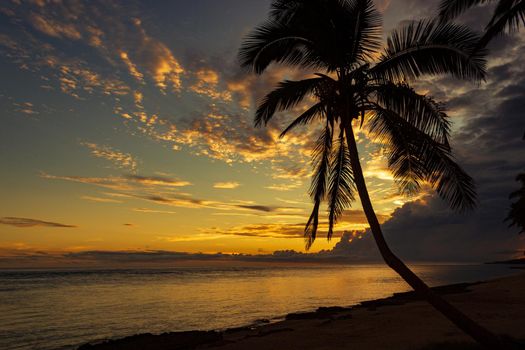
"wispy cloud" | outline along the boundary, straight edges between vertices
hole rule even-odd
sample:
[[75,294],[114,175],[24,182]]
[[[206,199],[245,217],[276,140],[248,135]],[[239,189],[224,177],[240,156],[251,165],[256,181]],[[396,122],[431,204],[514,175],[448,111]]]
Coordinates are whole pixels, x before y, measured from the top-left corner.
[[280,191],[291,191],[291,190],[299,188],[302,184],[302,182],[297,182],[293,183],[290,183],[286,184],[280,183],[282,184],[274,184],[267,186],[264,187],[271,190]]
[[134,208],[133,211],[138,212],[145,213],[149,213],[166,214],[176,214],[176,212],[174,211],[159,210],[146,208]]
[[137,189],[137,186],[144,187],[182,187],[191,185],[191,183],[187,181],[163,177],[153,176],[149,177],[130,174],[131,175],[108,177],[95,177],[73,176],[60,176],[43,173],[39,174],[42,178],[54,180],[62,180],[95,185],[116,190],[124,191]]
[[28,218],[12,217],[2,217],[0,220],[0,224],[8,225],[23,228],[34,227],[38,226],[43,227],[68,228],[75,228],[78,226],[60,223]]
[[[47,179],[69,181],[93,185],[118,191],[106,195],[118,198],[122,200],[126,198],[131,199],[138,199],[163,205],[175,207],[192,208],[204,208],[234,211],[252,211],[264,213],[285,213],[297,208],[287,207],[282,207],[256,204],[251,202],[247,203],[243,201],[222,201],[196,198],[187,193],[179,193],[171,191],[167,194],[163,192],[170,189],[175,190],[181,187],[192,185],[190,182],[162,176],[150,176],[128,175],[120,177],[93,177],[71,176],[58,176],[45,173],[41,173],[40,176]],[[91,196],[87,196],[87,200],[109,202],[113,200]]]
[[125,179],[145,185],[155,185],[173,187],[183,187],[192,185],[191,182],[187,181],[172,179],[167,177],[155,176],[147,176],[131,175],[127,175]]
[[240,183],[236,182],[216,182],[218,183],[214,183],[213,188],[222,189],[234,189],[240,186]]
[[212,229],[204,229],[204,233],[214,234],[231,235],[240,236],[255,237],[278,238],[302,238],[304,233],[304,224],[248,224],[250,225],[238,226],[227,229],[222,229],[218,228]]
[[105,159],[112,162],[119,168],[126,168],[134,172],[137,170],[137,161],[131,154],[122,152],[105,145],[100,145],[95,143],[87,142],[82,142],[81,145],[85,146],[90,150],[92,155],[99,158]]
[[81,196],[82,199],[94,202],[107,203],[122,203],[122,201],[110,198],[97,197],[91,196]]

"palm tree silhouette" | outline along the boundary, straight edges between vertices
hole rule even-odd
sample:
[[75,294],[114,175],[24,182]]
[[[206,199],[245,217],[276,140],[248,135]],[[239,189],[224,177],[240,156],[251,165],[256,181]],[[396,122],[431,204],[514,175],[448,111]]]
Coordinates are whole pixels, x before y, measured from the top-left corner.
[[469,318],[436,294],[395,255],[387,245],[370,199],[360,163],[354,132],[355,122],[367,127],[371,135],[385,146],[388,156],[388,164],[403,193],[415,193],[424,182],[430,184],[451,207],[460,211],[474,208],[476,204],[474,181],[454,161],[449,141],[450,122],[441,105],[428,96],[418,94],[407,82],[426,74],[450,74],[456,78],[480,81],[485,77],[485,50],[476,50],[479,37],[462,25],[429,21],[412,22],[389,36],[386,47],[381,54],[381,17],[370,0],[272,0],[269,18],[245,37],[239,52],[240,64],[261,75],[271,63],[280,63],[318,72],[308,78],[296,81],[284,80],[262,100],[255,114],[255,126],[267,125],[276,112],[292,109],[308,96],[316,102],[298,117],[282,132],[281,137],[298,126],[320,121],[321,133],[312,152],[314,169],[310,191],[313,202],[313,210],[304,230],[307,250],[315,240],[319,223],[319,209],[324,200],[328,205],[328,239],[332,236],[334,224],[358,194],[376,243],[386,264],[398,273],[415,291],[466,333],[488,348],[504,348],[499,338]]
[[[520,24],[525,26],[525,0],[498,0],[493,15],[491,19],[485,28],[485,32],[478,44],[478,48],[483,48],[495,37],[505,32],[511,32],[519,30]],[[440,7],[439,14],[442,21],[449,21],[455,18],[470,8],[479,5],[487,3],[496,2],[495,0],[442,0]]]

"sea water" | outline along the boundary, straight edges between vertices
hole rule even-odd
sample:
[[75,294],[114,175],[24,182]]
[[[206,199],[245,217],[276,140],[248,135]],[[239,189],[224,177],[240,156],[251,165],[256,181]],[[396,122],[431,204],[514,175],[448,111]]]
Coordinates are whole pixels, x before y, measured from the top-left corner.
[[[264,320],[276,320],[291,312],[313,310],[321,306],[349,306],[358,302],[387,296],[410,289],[396,274],[383,265],[329,265],[331,266],[289,267],[190,268],[74,271],[55,270],[39,271],[0,271],[0,349],[73,349],[86,342],[148,332],[155,333],[174,331],[220,329],[245,325]],[[412,268],[430,285],[471,282],[512,274],[513,270],[503,265],[416,265]]]

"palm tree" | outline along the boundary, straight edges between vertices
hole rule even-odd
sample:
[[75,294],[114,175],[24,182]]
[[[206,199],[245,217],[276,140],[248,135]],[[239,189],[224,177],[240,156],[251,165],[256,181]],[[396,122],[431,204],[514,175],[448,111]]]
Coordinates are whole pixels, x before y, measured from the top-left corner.
[[517,226],[521,229],[520,233],[525,233],[525,173],[521,173],[516,177],[516,181],[521,182],[521,188],[511,193],[509,197],[512,199],[516,198],[518,200],[511,204],[511,208],[509,212],[508,216],[506,220],[511,222],[510,226]]
[[360,163],[354,132],[357,123],[369,129],[369,134],[382,143],[387,151],[389,166],[403,193],[414,193],[424,184],[430,184],[451,207],[460,211],[474,208],[476,204],[474,181],[454,161],[449,143],[450,123],[441,105],[428,96],[419,94],[407,83],[422,75],[449,74],[457,78],[481,81],[485,75],[484,50],[475,50],[479,37],[462,25],[429,21],[414,22],[390,34],[385,49],[381,52],[381,17],[375,8],[372,0],[273,0],[268,19],[246,36],[239,52],[241,65],[261,75],[271,63],[280,63],[318,72],[308,78],[296,81],[284,80],[262,100],[255,113],[255,126],[266,125],[278,111],[290,110],[310,96],[316,102],[298,117],[282,132],[282,136],[298,126],[319,122],[320,134],[313,151],[313,174],[310,192],[313,202],[313,210],[305,228],[306,247],[309,248],[316,238],[321,203],[326,200],[328,208],[328,239],[332,236],[334,224],[358,194],[376,243],[386,264],[398,273],[413,289],[462,330],[489,349],[504,348],[499,338],[469,318],[435,293],[396,256],[387,245],[370,199]]
[[[485,32],[477,46],[483,48],[495,37],[505,32],[511,32],[519,30],[520,24],[525,26],[525,0],[498,0],[491,19],[485,28]],[[497,2],[494,0],[442,0],[440,7],[439,14],[442,21],[449,21],[455,18],[470,8],[475,6],[493,2]]]

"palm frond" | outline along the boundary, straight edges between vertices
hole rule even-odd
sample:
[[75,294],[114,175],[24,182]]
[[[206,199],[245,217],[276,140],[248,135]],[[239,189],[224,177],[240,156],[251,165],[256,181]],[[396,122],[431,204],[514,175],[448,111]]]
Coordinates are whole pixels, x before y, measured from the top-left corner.
[[381,17],[376,9],[372,0],[345,0],[283,1],[272,1],[269,19],[254,30],[244,40],[239,53],[240,63],[246,67],[250,67],[257,73],[261,73],[273,62],[300,66],[310,68],[321,68],[331,73],[342,66],[350,65],[358,61],[371,60],[381,48]]
[[300,8],[304,6],[306,2],[299,0],[273,0],[270,6],[270,10],[269,17],[275,20],[280,21],[284,23],[288,23],[292,21],[296,13],[300,11]]
[[499,0],[494,10],[492,19],[491,20],[487,26],[490,26],[500,17],[513,12],[512,9],[521,2],[523,1],[521,0]]
[[352,48],[349,55],[349,63],[360,61],[368,61],[372,60],[381,47],[381,37],[382,21],[380,13],[376,9],[373,0],[358,0],[351,1],[348,10],[349,24],[354,26],[354,31],[351,35],[350,40],[352,44]]
[[375,136],[376,140],[383,144],[386,148],[386,152],[388,157],[388,164],[399,187],[401,192],[408,195],[416,193],[420,188],[426,177],[425,170],[419,158],[419,154],[421,151],[415,143],[411,142],[410,135],[403,130],[403,124],[393,118],[389,118],[389,115],[394,112],[378,107],[374,115],[371,119],[368,125],[371,133]]
[[481,80],[485,78],[486,69],[485,50],[476,48],[480,37],[465,26],[451,23],[441,23],[425,20],[411,23],[398,30],[394,30],[388,39],[387,46],[378,63],[371,70],[371,74],[378,80],[404,81],[419,77],[425,74],[452,74],[455,78]]
[[304,36],[299,29],[273,20],[268,20],[257,27],[244,38],[243,42],[238,55],[241,66],[251,68],[255,73],[260,74],[273,62],[291,64],[289,65],[315,66],[316,61],[310,59],[311,53],[311,41]]
[[305,246],[305,250],[309,250],[315,241],[319,223],[319,209],[321,200],[314,200],[314,207],[308,221],[307,221],[304,232]]
[[491,40],[505,32],[511,32],[519,30],[520,26],[525,26],[525,1],[519,0],[505,1],[501,0],[498,7],[496,9],[493,17],[487,26],[483,35],[478,44],[478,49],[483,49]]
[[489,2],[494,0],[444,0],[440,2],[439,11],[439,17],[442,22],[446,22],[450,21],[454,19],[463,13],[470,8],[479,5]]
[[516,177],[516,181],[521,182],[521,188],[511,193],[509,197],[511,199],[517,199],[517,201],[511,204],[511,208],[507,217],[504,221],[510,221],[509,227],[516,226],[521,229],[520,233],[525,233],[525,173],[520,174]]
[[342,215],[345,209],[348,208],[355,199],[354,195],[355,191],[354,184],[354,180],[351,165],[349,152],[346,146],[344,133],[344,129],[341,130],[338,141],[338,150],[335,154],[331,162],[329,182],[328,197],[329,223],[327,238],[330,240],[333,234],[333,227],[340,215]]
[[450,129],[450,122],[444,110],[443,106],[439,104],[430,97],[416,93],[407,83],[394,83],[388,82],[375,87],[378,103],[386,109],[394,111],[395,113],[403,118],[410,124],[423,132],[439,143],[448,144]]
[[311,245],[315,240],[318,226],[318,219],[319,205],[324,199],[326,195],[327,182],[329,171],[332,148],[333,128],[329,118],[327,118],[325,128],[318,139],[315,146],[312,154],[314,171],[310,188],[309,193],[314,202],[314,208],[312,214],[305,227],[304,235],[305,237],[306,249],[309,249]]
[[276,89],[267,94],[259,105],[255,115],[254,121],[256,126],[266,125],[276,112],[292,108],[302,101],[308,94],[312,94],[324,78],[319,77],[295,81],[286,80],[279,83]]
[[428,182],[444,200],[448,202],[453,209],[460,211],[472,209],[476,206],[476,196],[474,180],[452,159],[452,151],[449,145],[437,142],[429,136],[409,123],[393,111],[382,108],[378,108],[371,122],[371,132],[375,133],[382,142],[388,145],[388,156],[389,166],[393,172],[394,177],[405,192],[410,192],[418,189],[423,182]]
[[296,127],[300,125],[305,125],[309,123],[317,116],[322,115],[325,109],[324,103],[319,102],[308,109],[304,112],[298,117],[284,130],[282,132],[279,136],[280,138],[284,137],[287,133]]

